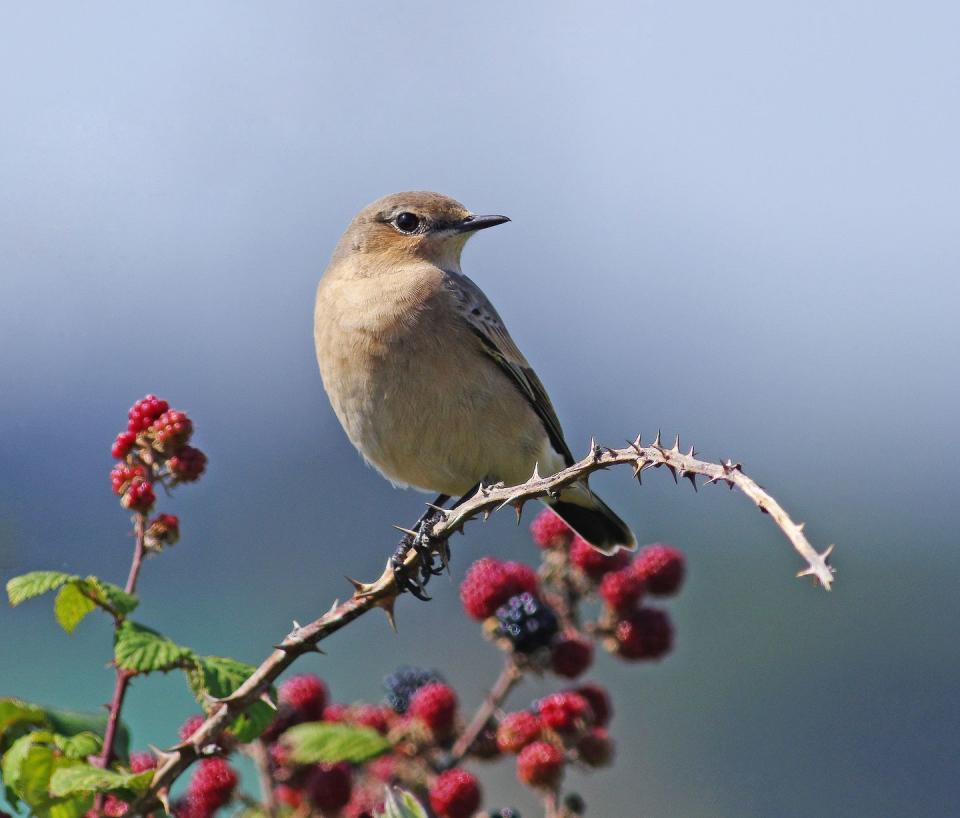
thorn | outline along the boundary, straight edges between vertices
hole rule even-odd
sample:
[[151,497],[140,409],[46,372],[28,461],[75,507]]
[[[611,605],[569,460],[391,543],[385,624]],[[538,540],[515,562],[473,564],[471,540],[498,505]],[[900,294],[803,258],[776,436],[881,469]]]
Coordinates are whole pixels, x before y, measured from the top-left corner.
[[336,611],[340,604],[339,598],[336,598],[327,613],[327,615],[333,614]]
[[527,483],[537,482],[542,479],[538,471],[538,462],[535,462],[534,468],[530,478],[528,479]]
[[632,448],[639,453],[641,446],[641,436],[639,433],[635,441],[628,443]]
[[513,506],[515,510],[516,518],[516,524],[519,526],[521,519],[523,507],[523,501],[519,501],[515,503],[514,502]]
[[376,605],[384,610],[386,616],[389,624],[394,633],[398,633],[395,618],[395,603],[398,596],[395,594],[378,601]]
[[483,521],[486,522],[489,518],[491,514],[491,510],[489,509],[484,509],[483,514]]
[[273,700],[268,691],[264,691],[259,695],[259,700],[265,704],[274,711],[278,710],[277,704]]
[[796,524],[796,529],[797,533],[802,533],[805,527],[805,523],[801,521],[801,523]]
[[165,814],[169,816],[171,813],[168,788],[162,788],[156,792],[156,798],[161,804]]
[[695,458],[697,453],[693,445],[691,445],[689,451],[688,451],[686,456],[691,458]]
[[678,455],[680,452],[680,438],[679,434],[675,437],[675,442],[671,450]]
[[347,576],[344,577],[352,584],[355,590],[354,598],[360,598],[368,595],[375,589],[376,585],[375,583],[364,583]]
[[437,512],[444,518],[448,517],[452,513],[451,510],[445,508],[431,503],[424,504],[429,508]]
[[302,626],[300,624],[297,620],[292,620],[292,622],[294,630],[300,630]]
[[664,464],[668,469],[671,473],[676,484],[678,484],[677,468],[671,463],[665,462]]
[[304,643],[300,648],[303,653],[315,653],[321,655],[326,655],[324,651],[318,647],[315,643]]
[[178,757],[178,754],[174,752],[168,752],[160,749],[154,745],[148,743],[148,748],[150,751],[156,758],[158,762],[158,766],[162,766],[171,760]]
[[596,451],[597,445],[594,437],[591,438],[588,455],[589,456],[596,460]]
[[208,693],[204,692],[203,698],[206,705],[211,708],[218,705],[228,704],[230,698],[229,696],[221,698],[214,697]]
[[698,491],[698,488],[696,480],[696,473],[691,471],[687,471],[683,476],[690,481],[692,485],[695,492]]
[[396,525],[392,525],[393,528],[405,534],[415,537],[417,537],[419,532]]
[[661,432],[658,428],[658,431],[656,437],[653,443],[652,442],[652,447],[662,451],[661,440]]

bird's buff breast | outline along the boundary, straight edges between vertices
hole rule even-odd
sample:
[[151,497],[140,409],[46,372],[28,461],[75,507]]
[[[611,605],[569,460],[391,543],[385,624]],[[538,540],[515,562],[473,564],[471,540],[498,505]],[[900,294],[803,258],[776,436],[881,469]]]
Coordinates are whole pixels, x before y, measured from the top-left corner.
[[476,340],[438,300],[446,297],[440,288],[412,293],[409,285],[393,290],[388,282],[375,280],[322,283],[318,293],[315,327],[317,354],[323,382],[337,416],[351,440],[367,460],[394,483],[452,495],[463,494],[482,479],[525,479],[542,450],[544,436],[529,420],[532,411],[513,386],[480,351]]

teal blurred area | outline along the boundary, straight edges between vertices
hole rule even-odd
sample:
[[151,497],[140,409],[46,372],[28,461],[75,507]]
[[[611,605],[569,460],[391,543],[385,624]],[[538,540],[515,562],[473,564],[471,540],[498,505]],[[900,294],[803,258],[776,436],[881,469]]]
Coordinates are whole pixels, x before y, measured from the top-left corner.
[[[328,407],[312,357],[312,292],[338,236],[356,209],[384,193],[417,187],[445,191],[478,212],[506,212],[514,221],[471,242],[463,267],[488,293],[551,392],[574,452],[662,429],[711,458],[733,457],[795,513],[817,544],[836,543],[837,586],[830,595],[792,577],[803,566],[769,520],[727,489],[675,487],[667,474],[651,474],[639,490],[625,472],[599,475],[594,484],[647,542],[672,541],[689,555],[690,582],[670,607],[679,633],[675,653],[652,667],[599,658],[593,672],[615,695],[616,766],[570,780],[597,816],[946,816],[960,797],[956,575],[960,572],[956,486],[960,269],[960,65],[956,3],[787,2],[390,4],[366,1],[347,4],[27,4],[7,6],[0,44],[0,575],[48,567],[123,581],[131,542],[108,481],[109,446],[133,400],[151,390],[192,413],[211,466],[204,480],[161,505],[182,517],[183,541],[144,570],[138,618],[200,651],[257,662],[295,620],[308,620],[350,591],[342,576],[376,577],[394,541],[391,525],[412,523],[426,498],[394,489],[359,462]],[[527,532],[502,514],[456,540],[452,581],[436,580],[430,605],[403,599],[396,636],[379,616],[362,618],[302,665],[325,676],[338,700],[378,698],[381,677],[403,662],[441,667],[471,706],[497,673],[498,655],[460,611],[456,584],[473,558],[488,554],[536,560]],[[91,617],[69,638],[57,629],[46,601],[1,613],[0,693],[90,711],[109,699],[108,624]],[[135,747],[170,744],[194,704],[178,677],[137,681],[126,709]],[[539,813],[507,762],[481,770],[489,802]],[[519,690],[518,705],[549,688],[544,681]]]

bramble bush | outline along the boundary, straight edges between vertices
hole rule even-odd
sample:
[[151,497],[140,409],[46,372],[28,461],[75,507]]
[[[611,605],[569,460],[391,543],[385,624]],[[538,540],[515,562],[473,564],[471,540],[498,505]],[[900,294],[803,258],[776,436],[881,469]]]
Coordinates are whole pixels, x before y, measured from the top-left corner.
[[[121,711],[131,679],[157,672],[181,671],[200,708],[180,727],[181,746],[192,745],[199,756],[184,795],[171,803],[163,791],[164,807],[177,818],[208,818],[231,809],[246,816],[356,818],[518,818],[519,813],[484,795],[480,779],[483,765],[505,760],[515,764],[517,778],[541,796],[547,818],[568,818],[585,813],[582,797],[563,790],[564,771],[571,766],[594,770],[612,764],[612,701],[602,685],[587,678],[595,650],[605,650],[628,662],[660,660],[670,652],[675,634],[668,612],[648,603],[674,596],[684,583],[685,561],[679,550],[661,543],[607,557],[596,551],[547,508],[538,515],[529,529],[539,554],[539,566],[484,557],[471,564],[460,587],[461,604],[482,635],[502,650],[503,666],[487,697],[469,717],[441,671],[402,667],[386,676],[382,702],[334,702],[324,681],[312,674],[293,675],[241,712],[216,741],[198,746],[192,741],[209,713],[256,669],[228,657],[202,656],[132,618],[138,603],[136,585],[146,559],[165,554],[180,538],[180,520],[166,511],[157,512],[157,488],[166,496],[203,476],[208,458],[190,443],[194,426],[189,416],[150,394],[129,409],[128,426],[113,443],[110,484],[122,507],[132,512],[134,550],[126,586],[56,571],[35,571],[9,580],[6,588],[11,606],[55,590],[54,618],[70,634],[88,614],[98,609],[113,619],[115,686],[108,715],[76,714],[11,698],[0,699],[0,769],[8,803],[41,818],[131,815],[168,753],[131,750]],[[513,688],[527,674],[556,678],[558,690],[522,707],[506,705]],[[260,792],[242,793],[231,759],[249,755],[259,772]]]

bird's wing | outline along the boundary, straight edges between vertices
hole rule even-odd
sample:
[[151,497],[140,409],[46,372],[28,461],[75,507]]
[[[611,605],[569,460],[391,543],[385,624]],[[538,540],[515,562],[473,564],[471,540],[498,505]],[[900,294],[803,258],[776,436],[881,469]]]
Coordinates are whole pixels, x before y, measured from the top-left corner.
[[460,317],[479,340],[482,348],[519,389],[541,420],[554,450],[563,456],[568,466],[575,461],[563,437],[561,425],[544,386],[511,337],[497,311],[479,287],[465,275],[459,273],[445,272],[445,286],[453,298],[454,305]]

